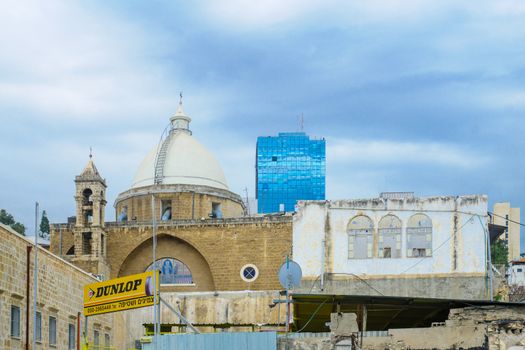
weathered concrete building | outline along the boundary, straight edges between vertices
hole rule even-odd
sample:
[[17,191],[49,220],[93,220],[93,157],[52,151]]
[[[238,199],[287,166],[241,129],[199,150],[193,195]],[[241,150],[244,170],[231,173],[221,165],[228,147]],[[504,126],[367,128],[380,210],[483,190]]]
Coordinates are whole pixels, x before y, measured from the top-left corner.
[[313,290],[333,294],[353,294],[362,295],[375,294],[472,299],[490,298],[490,283],[487,272],[488,234],[487,197],[475,195],[419,198],[379,198],[355,200],[299,202],[293,225],[293,258],[303,267],[303,291]]
[[[40,246],[38,252],[37,298],[36,303],[37,319],[37,348],[76,349],[79,331],[83,332],[85,319],[81,314],[83,307],[83,289],[85,284],[96,282],[94,277],[55,255]],[[5,225],[0,225],[0,349],[25,349],[27,344],[32,345],[35,314],[33,292],[35,250],[34,243],[21,236]],[[90,343],[108,347],[114,344],[114,328],[112,315],[99,315],[90,317],[87,330],[87,338]]]

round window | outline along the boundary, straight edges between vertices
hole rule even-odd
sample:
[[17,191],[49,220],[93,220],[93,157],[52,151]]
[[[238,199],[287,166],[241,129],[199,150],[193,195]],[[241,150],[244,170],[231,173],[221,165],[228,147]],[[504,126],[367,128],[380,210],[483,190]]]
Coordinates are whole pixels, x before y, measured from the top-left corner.
[[255,281],[258,277],[259,273],[258,269],[255,265],[251,264],[246,264],[248,265],[243,266],[240,271],[240,276],[243,280],[247,282],[251,282]]

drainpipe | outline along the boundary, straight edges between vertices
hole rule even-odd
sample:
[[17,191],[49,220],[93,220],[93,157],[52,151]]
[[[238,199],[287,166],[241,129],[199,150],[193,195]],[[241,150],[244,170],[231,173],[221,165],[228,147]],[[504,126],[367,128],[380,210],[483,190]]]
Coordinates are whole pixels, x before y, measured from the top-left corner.
[[29,293],[30,283],[30,258],[31,254],[32,246],[27,246],[27,254],[26,275],[26,325],[25,330],[26,328],[25,337],[26,338],[25,345],[26,345],[24,349],[29,350],[29,303],[30,305],[29,297],[30,291]]

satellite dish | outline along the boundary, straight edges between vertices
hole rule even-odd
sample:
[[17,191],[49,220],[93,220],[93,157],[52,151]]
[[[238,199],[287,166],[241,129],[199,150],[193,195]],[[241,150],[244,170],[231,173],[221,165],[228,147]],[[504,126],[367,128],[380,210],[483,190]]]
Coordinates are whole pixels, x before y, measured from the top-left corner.
[[279,276],[279,280],[282,287],[286,289],[292,289],[300,286],[301,281],[302,277],[302,271],[300,266],[295,261],[289,260],[282,264],[280,268],[278,276]]

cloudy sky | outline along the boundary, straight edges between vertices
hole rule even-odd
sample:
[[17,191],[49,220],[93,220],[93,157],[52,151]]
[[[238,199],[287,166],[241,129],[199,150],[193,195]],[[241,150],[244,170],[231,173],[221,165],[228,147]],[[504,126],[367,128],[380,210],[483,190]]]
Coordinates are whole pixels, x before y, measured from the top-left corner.
[[128,189],[140,160],[155,145],[177,106],[179,91],[184,91],[185,110],[193,119],[191,126],[195,137],[213,151],[222,164],[233,192],[254,194],[254,157],[256,136],[299,130],[298,116],[303,114],[306,133],[327,139],[327,198],[376,197],[380,191],[414,191],[418,196],[487,193],[491,202],[509,201],[515,206],[525,207],[523,152],[525,148],[525,2],[521,0],[433,1],[401,0],[333,1],[276,0],[262,1],[228,0],[176,2],[172,1],[80,2],[6,0],[0,6],[0,204],[33,231],[34,201],[38,201],[54,223],[74,214],[74,177],[85,167],[91,145],[96,165],[108,182],[108,218],[115,218],[111,207],[117,194]]

